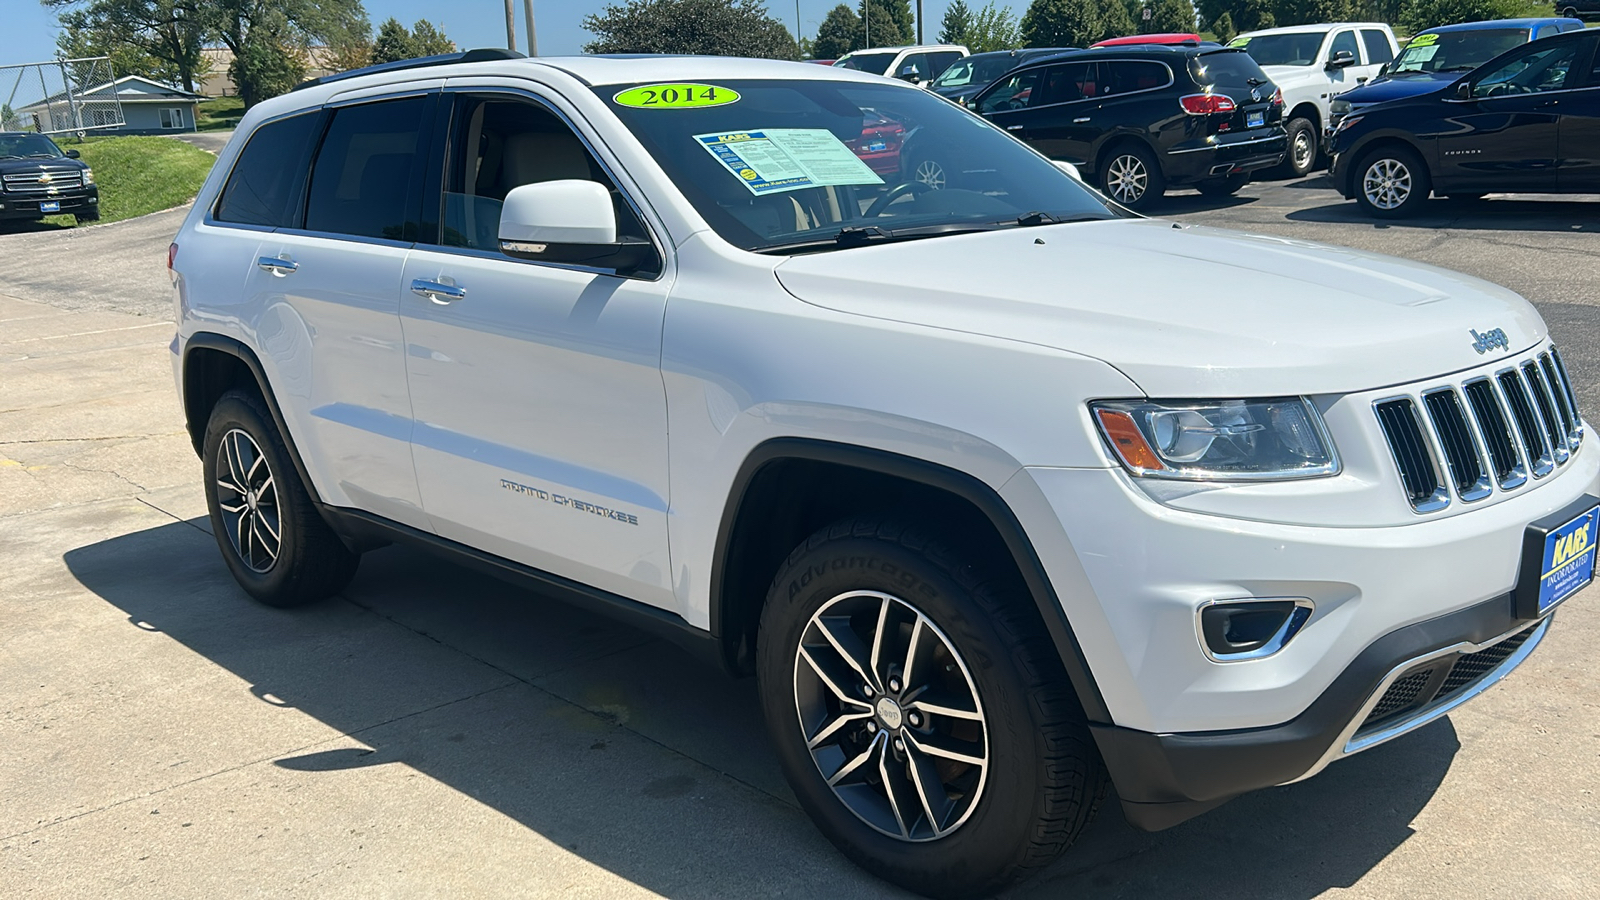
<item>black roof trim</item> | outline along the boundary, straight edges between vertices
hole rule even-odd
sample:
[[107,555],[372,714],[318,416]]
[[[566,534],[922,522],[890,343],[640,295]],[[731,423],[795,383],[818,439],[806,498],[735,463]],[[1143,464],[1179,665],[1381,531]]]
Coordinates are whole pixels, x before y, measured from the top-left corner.
[[503,48],[476,48],[468,51],[390,62],[347,71],[304,81],[292,88],[291,92],[366,75],[408,69],[496,60],[524,59],[526,54]]

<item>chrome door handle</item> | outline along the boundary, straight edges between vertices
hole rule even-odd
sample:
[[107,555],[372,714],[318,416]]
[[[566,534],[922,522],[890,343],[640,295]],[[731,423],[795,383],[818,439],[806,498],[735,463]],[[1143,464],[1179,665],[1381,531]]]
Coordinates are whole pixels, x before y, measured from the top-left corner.
[[1006,130],[1011,131],[1018,131],[1024,129],[1025,125],[1018,124],[1016,125],[1011,125],[1006,127]]
[[258,267],[280,277],[290,275],[298,269],[298,264],[291,259],[274,257],[259,257],[257,263]]
[[1074,124],[1086,123],[1090,121],[1090,117],[1086,116],[1084,117],[1079,117],[1072,120]]
[[411,290],[414,294],[428,299],[437,305],[447,305],[466,296],[465,288],[432,280],[422,279],[414,279],[411,285]]

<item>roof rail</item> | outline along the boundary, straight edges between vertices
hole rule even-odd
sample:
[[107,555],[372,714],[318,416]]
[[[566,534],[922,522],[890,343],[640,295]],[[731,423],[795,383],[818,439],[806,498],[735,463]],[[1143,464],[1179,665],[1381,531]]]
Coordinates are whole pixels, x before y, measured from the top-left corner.
[[383,63],[342,72],[304,81],[292,88],[290,92],[371,74],[417,68],[495,60],[526,59],[525,54],[504,48],[478,48],[466,51]]

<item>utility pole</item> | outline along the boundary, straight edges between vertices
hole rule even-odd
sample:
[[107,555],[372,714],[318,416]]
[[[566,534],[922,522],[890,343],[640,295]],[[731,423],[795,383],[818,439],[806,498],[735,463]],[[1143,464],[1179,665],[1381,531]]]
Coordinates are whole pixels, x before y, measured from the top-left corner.
[[917,0],[915,13],[916,19],[916,42],[919,46],[924,43],[923,30],[923,9],[922,0]]
[[508,49],[515,52],[517,48],[515,29],[513,0],[504,0],[506,25],[507,43]]
[[537,43],[532,0],[523,0],[524,13],[526,22],[528,45],[528,56],[533,57],[538,56]]

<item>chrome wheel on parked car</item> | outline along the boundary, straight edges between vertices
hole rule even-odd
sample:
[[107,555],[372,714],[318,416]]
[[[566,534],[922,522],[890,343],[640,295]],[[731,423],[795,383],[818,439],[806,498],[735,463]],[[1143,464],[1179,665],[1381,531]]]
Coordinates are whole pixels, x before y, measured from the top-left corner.
[[1138,204],[1149,190],[1150,172],[1144,161],[1136,154],[1126,153],[1113,158],[1108,167],[1106,177],[1106,185],[1112,198],[1125,205]]
[[1382,147],[1365,156],[1353,170],[1355,193],[1359,205],[1372,215],[1389,218],[1408,216],[1418,211],[1431,192],[1431,177],[1422,159],[1407,147]]
[[794,665],[794,687],[799,726],[816,766],[841,803],[870,827],[907,842],[933,840],[946,836],[968,820],[982,793],[989,762],[987,726],[977,690],[967,667],[946,636],[925,615],[900,598],[872,591],[857,591],[833,597],[812,614],[797,649]]
[[947,185],[947,175],[945,169],[936,159],[923,159],[917,163],[913,170],[913,179],[937,190],[943,190]]
[[271,467],[261,449],[246,431],[236,428],[224,434],[216,463],[217,499],[228,538],[240,561],[254,572],[265,573],[276,564],[281,546],[282,523],[276,483]]
[[1391,158],[1383,158],[1372,163],[1362,175],[1362,191],[1369,203],[1380,210],[1395,210],[1402,206],[1411,196],[1413,189],[1412,173],[1401,161]]

